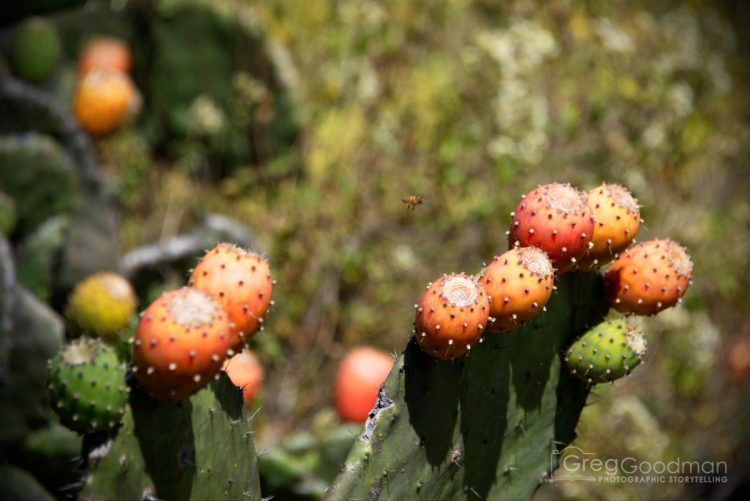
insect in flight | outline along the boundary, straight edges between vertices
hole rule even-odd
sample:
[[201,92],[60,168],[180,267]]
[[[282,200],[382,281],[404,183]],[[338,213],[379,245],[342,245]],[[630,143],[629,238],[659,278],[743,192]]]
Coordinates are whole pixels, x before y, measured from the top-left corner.
[[425,201],[424,197],[417,195],[411,195],[402,199],[403,203],[406,204],[406,208],[407,212],[410,210],[414,211],[418,205],[422,205]]

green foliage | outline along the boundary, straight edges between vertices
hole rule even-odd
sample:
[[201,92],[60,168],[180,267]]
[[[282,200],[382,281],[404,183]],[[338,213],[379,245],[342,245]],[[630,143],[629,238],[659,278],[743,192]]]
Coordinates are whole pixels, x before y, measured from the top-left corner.
[[122,499],[141,499],[145,492],[158,499],[215,499],[260,499],[257,467],[249,416],[240,392],[223,373],[219,379],[187,400],[173,404],[160,404],[139,391],[133,391],[123,425],[105,457],[95,464],[91,464],[81,495],[82,499],[115,496]]
[[601,320],[609,307],[603,303],[601,278],[594,273],[562,276],[555,294],[548,304],[548,311],[527,325],[506,334],[485,336],[484,342],[475,347],[467,358],[452,362],[437,361],[424,354],[412,339],[381,390],[376,407],[349,455],[342,472],[326,495],[328,500],[363,499],[480,499],[495,498],[524,499],[530,497],[556,464],[552,452],[561,449],[573,440],[577,421],[589,393],[586,385],[572,377],[562,362],[560,354],[573,338]]

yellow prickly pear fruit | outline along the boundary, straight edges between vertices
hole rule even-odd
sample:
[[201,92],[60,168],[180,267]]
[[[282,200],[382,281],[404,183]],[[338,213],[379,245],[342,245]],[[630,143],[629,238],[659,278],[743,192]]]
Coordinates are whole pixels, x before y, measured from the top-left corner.
[[137,309],[137,298],[131,285],[125,278],[115,273],[107,272],[102,272],[93,275],[78,284],[70,295],[66,310],[66,316],[81,329],[92,335],[99,336],[108,340],[116,339],[121,330],[128,326],[130,319]]

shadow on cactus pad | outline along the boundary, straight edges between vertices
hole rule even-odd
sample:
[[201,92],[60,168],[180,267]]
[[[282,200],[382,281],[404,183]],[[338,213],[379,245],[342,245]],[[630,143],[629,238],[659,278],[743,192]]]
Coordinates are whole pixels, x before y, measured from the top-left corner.
[[131,410],[126,413],[123,426],[103,459],[90,465],[85,487],[81,494],[81,499],[99,499],[115,492],[124,499],[144,499],[147,495],[159,499],[259,499],[260,495],[256,455],[251,437],[250,422],[240,391],[223,374],[219,379],[189,399],[173,404],[162,404],[146,396],[142,391],[135,389],[131,392],[130,404]]
[[547,305],[548,311],[526,325],[506,334],[491,334],[473,348],[468,357],[455,361],[437,361],[424,354],[412,339],[381,390],[378,402],[349,456],[339,477],[328,492],[327,499],[446,499],[529,498],[555,466],[552,452],[562,448],[575,437],[575,427],[588,393],[586,385],[572,377],[561,362],[561,354],[574,338],[602,319],[608,308],[603,302],[601,277],[593,273],[562,276],[557,291]]

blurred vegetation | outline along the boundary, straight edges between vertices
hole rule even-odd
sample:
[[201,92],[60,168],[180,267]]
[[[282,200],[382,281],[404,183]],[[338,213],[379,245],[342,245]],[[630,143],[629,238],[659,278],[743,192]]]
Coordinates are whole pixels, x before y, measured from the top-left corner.
[[[364,343],[399,352],[410,335],[414,303],[423,285],[443,272],[474,272],[505,247],[509,215],[520,195],[540,183],[563,180],[587,189],[605,181],[626,184],[642,203],[645,225],[639,239],[670,237],[687,246],[695,263],[694,283],[682,307],[643,322],[651,348],[647,361],[630,380],[597,389],[580,425],[578,445],[603,457],[718,459],[738,462],[750,449],[746,381],[728,377],[724,353],[731,339],[749,336],[750,219],[748,45],[738,21],[739,3],[671,0],[606,2],[575,0],[493,2],[486,0],[417,1],[251,0],[126,0],[94,3],[53,16],[63,35],[66,62],[51,87],[63,101],[70,102],[76,55],[89,36],[106,33],[123,37],[133,46],[135,81],[144,95],[144,113],[135,125],[95,144],[106,175],[116,186],[122,213],[121,238],[125,250],[185,233],[207,212],[224,213],[248,225],[273,264],[276,307],[255,343],[267,368],[258,449],[309,425],[329,406],[335,365],[350,345]],[[697,486],[567,483],[548,486],[538,497],[673,498]],[[407,213],[401,198],[414,194],[425,196],[425,204]]]

